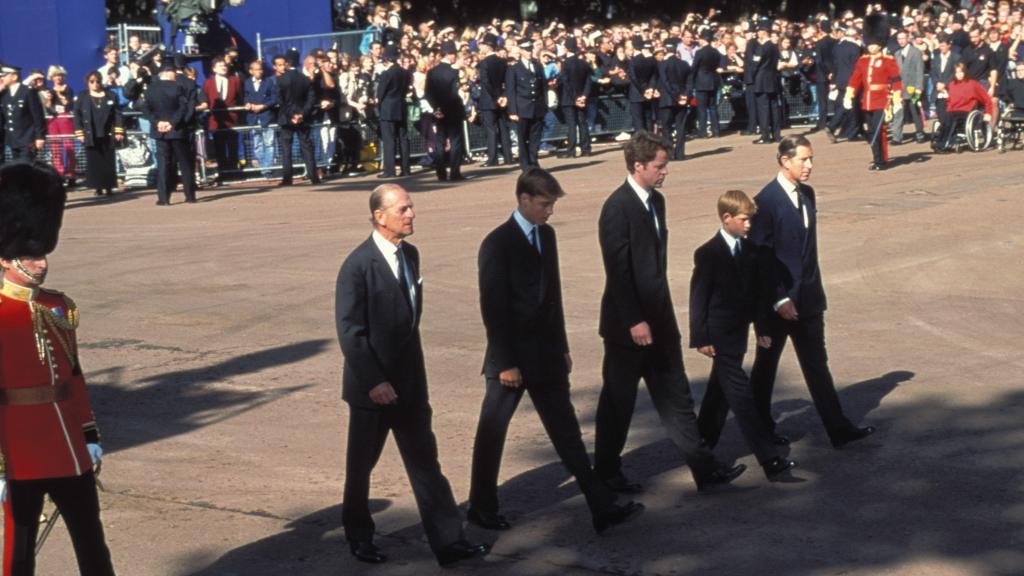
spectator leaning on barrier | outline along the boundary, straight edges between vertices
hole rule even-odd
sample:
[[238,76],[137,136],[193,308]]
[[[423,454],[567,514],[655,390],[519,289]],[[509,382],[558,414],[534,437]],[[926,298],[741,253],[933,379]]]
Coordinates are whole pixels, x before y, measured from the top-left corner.
[[239,123],[238,113],[235,109],[243,105],[243,88],[237,76],[231,74],[226,60],[221,56],[212,61],[213,76],[206,79],[203,88],[203,92],[209,102],[210,110],[208,121],[208,127],[213,137],[214,154],[218,165],[218,179],[222,181],[224,172],[238,169],[238,134],[234,129]]
[[246,110],[246,124],[251,127],[251,140],[253,151],[253,167],[258,168],[262,176],[268,179],[271,175],[271,168],[274,164],[275,132],[269,125],[276,122],[277,94],[275,78],[264,78],[265,70],[262,60],[255,60],[249,64],[249,77],[244,84],[244,106]]

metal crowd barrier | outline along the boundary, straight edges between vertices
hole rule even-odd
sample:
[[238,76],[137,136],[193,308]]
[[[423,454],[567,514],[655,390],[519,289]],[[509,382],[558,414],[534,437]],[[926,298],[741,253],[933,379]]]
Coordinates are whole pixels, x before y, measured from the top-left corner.
[[308,54],[315,48],[326,50],[334,48],[351,56],[356,56],[360,54],[359,49],[363,36],[368,33],[373,34],[375,39],[379,41],[381,37],[380,31],[353,30],[355,31],[333,32],[332,33],[265,38],[257,32],[256,40],[257,55],[262,61],[266,56],[267,60],[277,55],[284,54],[291,48],[295,48],[303,55]]
[[115,26],[110,26],[106,28],[108,36],[113,35],[116,39],[116,45],[119,51],[121,65],[127,65],[130,56],[128,42],[129,38],[133,35],[139,36],[140,43],[147,43],[152,46],[156,46],[163,43],[163,31],[161,27],[149,25],[139,25],[122,23]]

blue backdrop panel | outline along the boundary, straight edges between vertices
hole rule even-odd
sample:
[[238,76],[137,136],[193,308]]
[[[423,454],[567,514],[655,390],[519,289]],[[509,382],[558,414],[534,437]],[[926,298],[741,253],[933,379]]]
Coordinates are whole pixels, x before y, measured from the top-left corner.
[[0,59],[22,67],[25,75],[32,67],[45,71],[50,64],[61,64],[69,71],[68,81],[76,91],[83,89],[83,79],[85,74],[103,64],[102,51],[106,39],[105,6],[104,0],[2,0],[0,4]]
[[251,56],[255,56],[256,36],[258,31],[263,37],[276,37],[328,33],[332,31],[331,4],[330,0],[247,0],[243,7],[225,9],[222,15],[223,20],[253,48]]

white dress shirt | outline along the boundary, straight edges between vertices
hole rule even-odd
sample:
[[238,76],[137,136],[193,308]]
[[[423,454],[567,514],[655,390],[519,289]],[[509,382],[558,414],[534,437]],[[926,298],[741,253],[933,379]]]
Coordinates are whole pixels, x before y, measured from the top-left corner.
[[[651,193],[640,185],[633,179],[631,174],[627,176],[627,181],[637,195],[648,211],[652,211],[652,206],[650,203],[650,199]],[[654,224],[659,237],[661,236],[660,224],[657,218],[654,218]]]
[[[539,226],[536,225],[528,221],[517,209],[513,213],[513,218],[519,226],[530,243],[539,249],[537,251],[542,251],[540,238],[539,237]],[[536,245],[531,238],[531,234],[536,234]]]
[[[383,255],[395,278],[401,283],[402,280],[399,276],[399,257],[398,253],[400,244],[397,245],[389,241],[375,229],[371,235],[378,249]],[[418,279],[412,277],[411,271],[406,268],[407,279],[410,301],[413,307],[413,312],[415,313],[416,292]],[[408,266],[407,260],[405,265]]]
[[802,205],[798,198],[797,185],[790,181],[780,172],[777,178],[777,180],[793,204],[793,206],[799,209],[802,209],[803,221],[805,229],[809,227],[809,217],[806,205]]

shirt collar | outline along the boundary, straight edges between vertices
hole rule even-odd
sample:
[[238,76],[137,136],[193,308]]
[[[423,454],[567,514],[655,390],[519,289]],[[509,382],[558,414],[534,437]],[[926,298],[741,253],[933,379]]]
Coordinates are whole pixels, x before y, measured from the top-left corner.
[[532,230],[537,226],[530,222],[516,209],[513,213],[513,218],[516,222],[525,235],[529,238]]
[[648,202],[650,195],[650,191],[646,190],[641,186],[633,179],[630,173],[627,177],[627,182],[638,196],[643,204],[646,206]]
[[719,230],[720,234],[727,244],[731,252],[735,252],[735,246],[739,239],[735,238],[730,234],[723,228]]
[[384,256],[389,257],[395,257],[398,251],[399,246],[389,241],[381,234],[377,230],[373,230],[372,237],[377,247]]
[[786,193],[791,196],[796,194],[797,185],[793,183],[780,172],[777,177],[778,182]]

